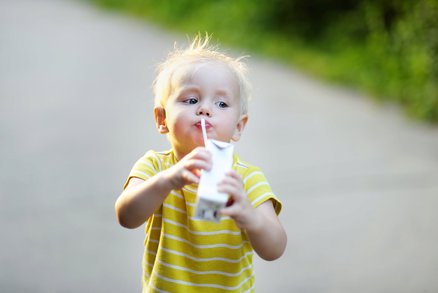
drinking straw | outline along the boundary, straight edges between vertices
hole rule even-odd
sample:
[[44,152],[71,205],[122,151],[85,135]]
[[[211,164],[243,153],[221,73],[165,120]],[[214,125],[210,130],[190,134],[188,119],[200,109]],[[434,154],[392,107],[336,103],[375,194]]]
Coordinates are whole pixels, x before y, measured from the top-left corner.
[[204,146],[206,143],[208,138],[207,137],[206,129],[205,120],[203,117],[201,120],[202,136],[203,134]]

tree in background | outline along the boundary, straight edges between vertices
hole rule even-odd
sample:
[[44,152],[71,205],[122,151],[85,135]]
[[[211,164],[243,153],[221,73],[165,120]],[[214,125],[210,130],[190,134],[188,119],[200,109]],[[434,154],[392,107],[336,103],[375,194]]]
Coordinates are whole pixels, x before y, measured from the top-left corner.
[[189,33],[207,31],[224,42],[239,46],[280,58],[337,82],[343,82],[362,89],[384,100],[388,99],[398,101],[414,116],[431,121],[438,121],[438,0],[266,0],[255,1],[249,0],[204,0],[88,0],[101,3],[107,6],[128,11],[134,14],[157,21],[169,27]]

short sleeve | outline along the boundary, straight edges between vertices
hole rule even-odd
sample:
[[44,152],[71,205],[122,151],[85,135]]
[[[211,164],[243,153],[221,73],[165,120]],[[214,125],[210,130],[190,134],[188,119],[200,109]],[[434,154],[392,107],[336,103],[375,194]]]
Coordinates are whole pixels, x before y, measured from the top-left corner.
[[272,200],[274,207],[275,211],[277,215],[281,212],[282,205],[281,201],[275,196],[263,172],[259,168],[255,167],[251,167],[245,173],[243,177],[244,187],[248,197],[253,207],[256,207],[268,200]]
[[130,172],[128,177],[125,183],[123,188],[125,189],[130,179],[135,177],[141,179],[146,180],[152,177],[156,174],[162,169],[160,160],[158,157],[156,152],[152,151],[148,151],[144,156],[137,160]]

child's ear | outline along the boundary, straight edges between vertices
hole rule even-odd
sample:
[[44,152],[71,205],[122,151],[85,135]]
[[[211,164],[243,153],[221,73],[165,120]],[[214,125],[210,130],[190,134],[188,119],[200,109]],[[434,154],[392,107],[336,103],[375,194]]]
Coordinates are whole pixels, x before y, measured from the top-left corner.
[[233,142],[234,141],[238,141],[239,140],[244,129],[248,120],[248,115],[244,114],[245,115],[242,115],[237,123],[234,133],[232,137]]
[[164,108],[160,106],[154,108],[154,116],[156,124],[157,130],[160,132],[158,133],[165,134],[169,132],[169,131],[166,124],[166,113]]

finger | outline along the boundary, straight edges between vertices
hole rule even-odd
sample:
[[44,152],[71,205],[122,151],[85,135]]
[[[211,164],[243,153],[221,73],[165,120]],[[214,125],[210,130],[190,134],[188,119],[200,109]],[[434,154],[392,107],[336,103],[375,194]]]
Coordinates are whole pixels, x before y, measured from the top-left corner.
[[212,156],[211,152],[203,148],[201,149],[199,148],[198,147],[196,152],[192,152],[183,159],[185,161],[197,160],[201,160],[205,161],[212,162]]
[[233,198],[235,198],[236,197],[236,194],[241,193],[241,190],[238,188],[232,185],[224,183],[219,183],[217,187],[218,192],[224,193],[229,195]]
[[195,158],[211,159],[211,152],[206,149],[203,147],[197,147],[190,153],[187,156],[188,159]]
[[220,210],[220,214],[223,216],[228,216],[233,217],[239,215],[242,209],[239,205],[235,204],[234,204],[230,206],[222,209]]
[[181,174],[182,177],[185,182],[190,183],[199,183],[199,176],[198,176],[192,172],[191,172],[187,170],[183,170]]
[[242,182],[243,185],[243,181],[241,175],[239,174],[234,170],[231,170],[227,172],[226,175],[239,181]]
[[201,170],[199,169],[195,169],[191,171],[199,178],[201,177]]
[[234,209],[230,206],[231,207],[226,207],[221,209],[219,212],[221,216],[230,216],[230,217],[234,215],[233,210]]
[[222,187],[228,186],[233,188],[237,190],[239,190],[243,192],[244,189],[242,184],[240,182],[233,178],[225,178],[217,184],[219,185],[217,186],[224,186]]
[[225,175],[224,179],[233,184],[233,185],[240,186],[243,188],[244,184],[242,178],[238,173],[233,170],[229,170]]
[[203,170],[210,170],[212,166],[212,162],[208,160],[196,159],[191,159],[193,160],[189,160],[184,163],[184,168],[190,170],[198,169]]
[[219,192],[222,192],[228,194],[236,200],[240,201],[246,198],[246,194],[244,190],[243,185],[238,181],[232,178],[226,178],[220,182],[217,187]]

